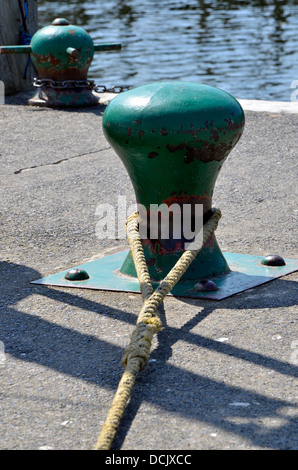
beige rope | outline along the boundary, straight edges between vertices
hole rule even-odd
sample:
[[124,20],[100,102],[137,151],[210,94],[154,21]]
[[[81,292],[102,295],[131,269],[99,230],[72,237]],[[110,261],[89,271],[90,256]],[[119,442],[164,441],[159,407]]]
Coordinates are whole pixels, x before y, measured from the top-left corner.
[[109,450],[113,442],[132,390],[134,384],[139,371],[145,367],[149,358],[152,340],[154,335],[162,329],[162,323],[157,312],[157,308],[162,302],[166,295],[170,292],[180,279],[211,235],[216,230],[221,214],[220,209],[213,209],[212,216],[204,226],[203,231],[203,238],[201,246],[195,250],[185,250],[175,265],[168,274],[160,283],[154,293],[152,286],[141,241],[138,230],[138,213],[136,212],[127,218],[127,234],[133,260],[135,265],[143,299],[143,305],[137,320],[136,327],[132,334],[130,343],[126,350],[122,360],[125,370],[120,381],[110,409],[101,431],[96,445],[94,450]]

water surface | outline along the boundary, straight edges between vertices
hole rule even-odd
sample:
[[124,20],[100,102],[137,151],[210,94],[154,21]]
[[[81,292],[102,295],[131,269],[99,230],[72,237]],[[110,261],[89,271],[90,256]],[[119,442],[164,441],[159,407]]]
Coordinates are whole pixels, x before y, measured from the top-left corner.
[[194,81],[204,83],[221,88],[239,98],[290,101],[292,92],[291,83],[298,78],[298,0],[286,1],[271,0],[265,1],[187,0],[151,0],[147,2],[139,0],[109,0],[103,1],[73,0],[65,1],[39,0],[39,28],[49,24],[57,17],[65,17],[72,23],[85,28],[96,42],[122,42],[121,52],[112,52],[96,53],[89,72],[89,78],[107,86],[122,85],[135,86],[162,79]]

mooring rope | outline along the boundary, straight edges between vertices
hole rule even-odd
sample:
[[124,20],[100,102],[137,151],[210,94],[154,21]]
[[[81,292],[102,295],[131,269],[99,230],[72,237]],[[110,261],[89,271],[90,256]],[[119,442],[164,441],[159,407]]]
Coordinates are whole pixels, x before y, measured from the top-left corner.
[[133,213],[127,220],[127,234],[130,247],[138,278],[143,299],[143,305],[137,320],[136,327],[132,334],[130,343],[125,352],[122,362],[125,368],[124,372],[120,381],[109,411],[103,426],[94,450],[109,450],[112,444],[118,429],[133,387],[140,370],[144,369],[148,361],[153,337],[157,333],[162,329],[162,322],[156,310],[166,296],[173,288],[184,274],[203,246],[215,230],[221,217],[221,213],[219,209],[212,209],[212,215],[203,228],[203,239],[199,248],[195,250],[185,250],[175,265],[154,291],[152,286],[140,237],[138,227],[138,212]]

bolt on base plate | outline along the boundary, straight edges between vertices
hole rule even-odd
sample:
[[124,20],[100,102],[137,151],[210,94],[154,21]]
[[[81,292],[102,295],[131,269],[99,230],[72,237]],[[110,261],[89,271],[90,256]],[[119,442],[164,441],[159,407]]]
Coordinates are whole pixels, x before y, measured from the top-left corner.
[[[224,256],[229,266],[231,271],[229,272],[212,278],[218,289],[213,291],[203,291],[195,289],[196,281],[180,281],[173,289],[169,295],[180,297],[220,300],[246,290],[268,282],[298,270],[298,260],[284,258],[286,264],[282,266],[267,266],[262,263],[263,257],[251,255],[225,252]],[[129,250],[125,250],[120,252],[97,259],[71,269],[82,270],[88,272],[89,278],[84,280],[69,280],[65,278],[70,269],[33,281],[30,283],[42,285],[114,291],[140,293],[139,283],[137,278],[120,274],[120,269],[127,255]],[[153,288],[156,288],[158,284],[153,282]]]

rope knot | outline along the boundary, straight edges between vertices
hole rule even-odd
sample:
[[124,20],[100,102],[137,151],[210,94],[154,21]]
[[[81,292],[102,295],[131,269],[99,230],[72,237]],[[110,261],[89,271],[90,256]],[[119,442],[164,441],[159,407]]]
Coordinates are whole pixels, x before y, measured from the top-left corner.
[[153,336],[160,330],[162,326],[161,321],[158,317],[150,317],[152,318],[147,318],[142,321],[138,322],[137,326],[132,334],[129,346],[127,347],[124,355],[122,359],[122,363],[124,367],[128,367],[129,363],[137,359],[141,370],[144,369],[148,362],[151,346]]

